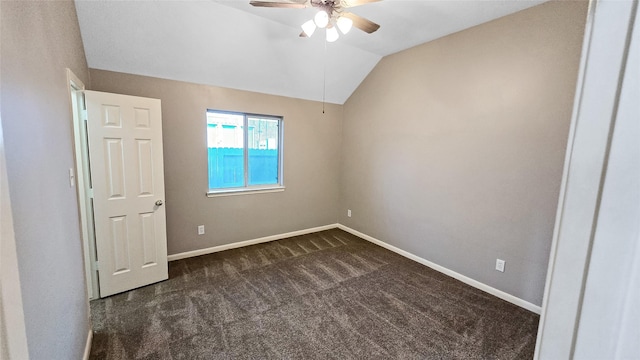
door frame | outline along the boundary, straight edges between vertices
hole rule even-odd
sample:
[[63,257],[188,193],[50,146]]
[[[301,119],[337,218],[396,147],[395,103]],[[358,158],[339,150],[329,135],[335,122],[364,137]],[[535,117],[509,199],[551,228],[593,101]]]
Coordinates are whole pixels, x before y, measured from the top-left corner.
[[74,145],[75,179],[80,222],[83,253],[85,278],[87,287],[87,296],[90,301],[100,297],[97,269],[96,264],[97,260],[94,229],[91,181],[86,126],[86,110],[84,100],[85,85],[68,67],[66,71],[69,88]]
[[[576,93],[551,250],[534,359],[572,359],[588,353],[593,358],[619,358],[638,340],[629,329],[636,328],[637,321],[629,310],[640,293],[631,286],[640,268],[640,250],[633,250],[638,238],[636,234],[628,235],[628,221],[637,222],[637,209],[628,202],[619,201],[616,208],[601,205],[620,194],[604,192],[606,182],[634,186],[635,174],[628,176],[625,184],[620,173],[609,172],[610,160],[619,161],[611,151],[613,145],[623,149],[634,149],[637,145],[615,135],[616,127],[628,123],[629,113],[620,100],[627,96],[634,98],[637,88],[625,86],[627,67],[635,65],[627,62],[631,46],[637,46],[639,39],[632,36],[640,18],[638,1],[591,0],[587,18]],[[606,226],[611,216],[619,219],[616,227]],[[615,269],[614,276],[610,276],[609,268]],[[617,191],[626,189],[618,186]],[[618,131],[627,130],[622,126]],[[594,306],[603,303],[607,306]]]

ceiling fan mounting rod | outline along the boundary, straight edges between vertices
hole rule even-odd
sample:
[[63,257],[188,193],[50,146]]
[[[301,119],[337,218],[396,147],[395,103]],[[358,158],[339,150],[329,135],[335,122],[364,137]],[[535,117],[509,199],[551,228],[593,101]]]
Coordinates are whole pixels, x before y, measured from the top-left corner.
[[329,16],[330,17],[332,17],[334,11],[339,12],[340,12],[340,1],[337,2],[333,0],[319,0],[321,1],[313,2],[312,0],[312,5],[321,9],[325,11]]

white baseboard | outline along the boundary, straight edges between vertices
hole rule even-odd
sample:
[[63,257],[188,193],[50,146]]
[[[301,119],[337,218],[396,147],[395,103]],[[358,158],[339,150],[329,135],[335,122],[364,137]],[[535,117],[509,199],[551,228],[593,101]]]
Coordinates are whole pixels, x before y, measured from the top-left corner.
[[541,307],[480,282],[449,269],[434,263],[404,250],[398,248],[389,244],[341,224],[338,224],[338,228],[392,251],[396,253],[433,269],[444,274],[454,278],[466,284],[488,293],[506,301],[521,307],[537,314],[541,314]]
[[318,227],[280,234],[244,241],[175,254],[169,255],[168,260],[173,261],[242,247],[297,236],[303,235],[335,228],[339,228],[363,239],[371,242],[433,269],[444,274],[454,278],[466,284],[540,315],[541,311],[541,307],[480,282],[461,274],[389,244],[341,224],[336,223]]
[[247,246],[267,242],[303,235],[326,230],[337,228],[339,224],[331,224],[327,225],[292,232],[274,235],[260,238],[222,245],[191,251],[174,254],[168,256],[168,261],[173,261],[198,256]]
[[86,343],[83,358],[83,360],[88,360],[90,355],[92,343],[93,332],[91,327],[91,325],[87,336]]

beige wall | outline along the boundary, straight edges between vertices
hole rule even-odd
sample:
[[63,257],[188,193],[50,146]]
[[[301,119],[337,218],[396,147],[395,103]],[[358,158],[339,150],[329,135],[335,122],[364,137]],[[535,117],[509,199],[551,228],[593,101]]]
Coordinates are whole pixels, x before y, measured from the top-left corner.
[[[336,223],[337,218],[341,138],[342,106],[326,105],[326,114],[322,114],[322,103],[223,88],[91,69],[92,90],[102,91],[162,99],[162,103],[168,244],[168,254],[173,254]],[[207,170],[206,109],[214,109],[284,116],[284,192],[232,196],[209,198],[205,195],[208,188]],[[197,225],[205,225],[206,235],[197,236]]]
[[[547,3],[384,58],[344,105],[340,222],[348,226],[462,274],[537,305],[541,304],[574,94],[587,6],[586,2],[568,1]],[[494,270],[496,258],[506,259],[506,271],[501,273]],[[353,211],[351,219],[346,216],[347,208]]]
[[[575,83],[586,6],[584,2],[550,3],[384,58],[344,106],[329,105],[323,116],[320,103],[91,69],[91,89],[158,98],[163,100],[163,115],[169,247],[171,254],[339,222],[535,304],[540,305]],[[1,109],[11,201],[29,351],[32,358],[81,358],[88,326],[75,189],[68,186],[67,169],[74,167],[68,98],[64,68],[69,67],[88,85],[89,78],[72,1],[26,2],[1,1]],[[285,192],[276,193],[207,198],[205,115],[206,108],[281,115],[285,117]],[[493,271],[496,256],[508,261],[505,274]],[[207,235],[196,236],[196,226],[204,223]],[[353,218],[346,218],[346,209],[353,209]]]
[[89,327],[88,312],[78,217],[76,190],[69,185],[68,170],[74,167],[70,104],[65,67],[69,68],[84,81],[88,83],[88,73],[73,1],[1,1],[1,105],[1,113],[5,154],[19,274],[29,355],[31,359],[82,359]]

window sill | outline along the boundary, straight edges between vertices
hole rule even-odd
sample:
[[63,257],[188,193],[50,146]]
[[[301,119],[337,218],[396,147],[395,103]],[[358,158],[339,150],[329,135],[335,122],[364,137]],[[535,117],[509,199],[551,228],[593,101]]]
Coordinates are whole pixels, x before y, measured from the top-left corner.
[[249,188],[212,191],[207,192],[207,197],[218,197],[227,196],[244,195],[266,193],[281,192],[285,190],[285,186],[278,186],[274,187]]

